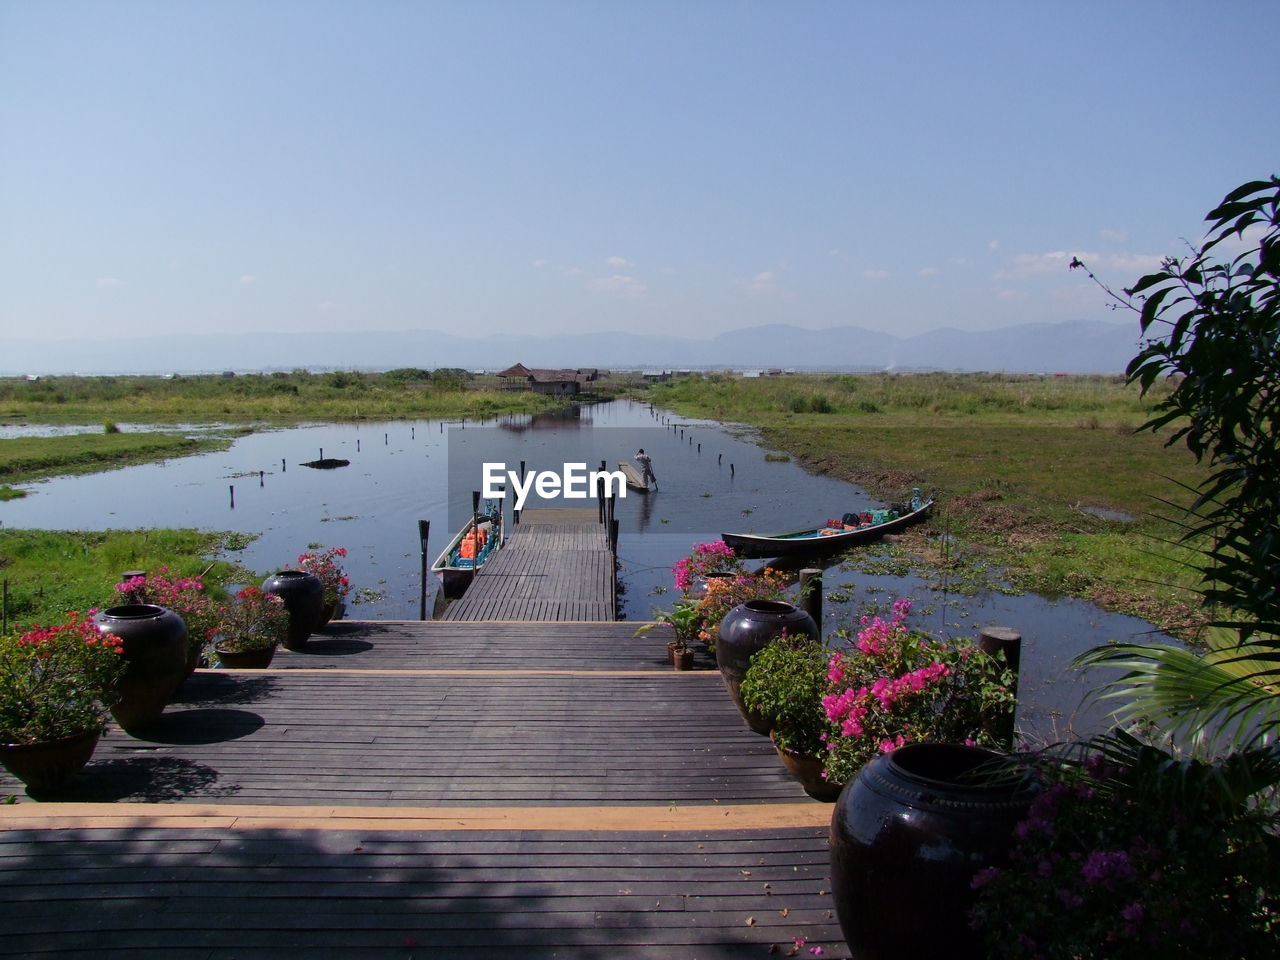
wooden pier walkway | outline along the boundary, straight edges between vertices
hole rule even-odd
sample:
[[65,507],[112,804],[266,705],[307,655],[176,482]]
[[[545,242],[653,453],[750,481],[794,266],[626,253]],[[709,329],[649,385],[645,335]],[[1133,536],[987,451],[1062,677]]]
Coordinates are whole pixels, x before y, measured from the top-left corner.
[[524,510],[506,545],[485,562],[462,597],[450,604],[441,619],[451,621],[614,621],[616,614],[616,567],[605,526],[599,522],[597,510],[544,508]]
[[594,960],[725,960],[768,955],[849,957],[832,912],[826,837],[832,807],[809,799],[782,769],[769,742],[744,726],[713,669],[676,673],[666,662],[667,625],[636,638],[636,623],[336,622],[303,653],[280,652],[266,671],[197,671],[157,723],[138,738],[110,729],[87,768],[59,794],[34,800],[0,771],[0,794],[18,802],[0,806],[0,956],[57,960],[119,958],[254,960],[258,958],[590,958]]

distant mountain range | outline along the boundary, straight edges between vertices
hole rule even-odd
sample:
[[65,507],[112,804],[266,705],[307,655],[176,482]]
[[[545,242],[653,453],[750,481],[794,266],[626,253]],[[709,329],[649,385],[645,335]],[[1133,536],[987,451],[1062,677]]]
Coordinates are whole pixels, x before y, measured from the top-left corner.
[[11,339],[0,341],[0,375],[15,375],[238,372],[284,369],[369,369],[459,367],[497,371],[520,361],[528,366],[663,370],[696,368],[858,370],[928,370],[1011,372],[1121,373],[1137,350],[1137,325],[1082,321],[1056,324],[1025,324],[992,331],[970,332],[945,328],[907,338],[850,325],[814,330],[779,324],[740,329],[703,340],[631,333],[468,338],[428,331],[213,334],[82,340]]

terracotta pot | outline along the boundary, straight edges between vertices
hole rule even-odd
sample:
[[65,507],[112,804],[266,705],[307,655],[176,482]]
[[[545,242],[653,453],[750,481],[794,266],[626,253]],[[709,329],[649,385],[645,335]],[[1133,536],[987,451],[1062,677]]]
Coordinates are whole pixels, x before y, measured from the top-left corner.
[[681,671],[691,670],[693,668],[694,654],[692,650],[685,648],[684,650],[672,651],[672,663],[676,670]]
[[33,744],[0,744],[0,763],[34,792],[56,789],[68,781],[85,766],[91,757],[101,736],[101,730],[90,730],[52,741]]
[[263,592],[280,596],[289,615],[289,626],[284,645],[288,650],[303,651],[311,634],[318,628],[322,614],[324,599],[323,583],[314,575],[300,570],[284,570],[276,573],[264,580],[261,588]]
[[808,795],[815,799],[825,802],[834,802],[840,794],[842,786],[830,781],[823,776],[823,762],[820,757],[802,753],[781,746],[776,742],[775,734],[771,731],[770,738],[781,761],[790,774],[797,780]]
[[751,656],[785,631],[790,636],[805,635],[817,639],[819,632],[813,619],[807,612],[788,602],[769,600],[751,600],[739,605],[728,612],[719,625],[715,650],[717,663],[729,694],[750,728],[761,735],[770,733],[770,721],[745,706],[739,688],[749,666]]
[[152,604],[130,604],[108,608],[95,615],[94,620],[100,632],[116,636],[121,642],[126,667],[117,685],[118,701],[111,710],[113,716],[123,729],[132,732],[157,720],[185,677],[189,648],[187,627],[181,617],[174,611]]
[[1029,786],[1014,775],[975,776],[974,771],[1000,756],[985,749],[952,744],[916,743],[878,757],[862,768],[840,795],[833,816],[830,835],[831,875],[836,912],[847,943],[858,960],[900,960],[905,957],[943,956],[963,960],[984,960],[986,953],[967,919],[974,895],[969,883],[979,870],[1002,863],[1012,842],[1014,827],[1026,814],[1033,795]]
[[276,649],[274,645],[267,648],[242,651],[228,651],[215,647],[215,652],[222,667],[229,669],[266,669],[273,660]]

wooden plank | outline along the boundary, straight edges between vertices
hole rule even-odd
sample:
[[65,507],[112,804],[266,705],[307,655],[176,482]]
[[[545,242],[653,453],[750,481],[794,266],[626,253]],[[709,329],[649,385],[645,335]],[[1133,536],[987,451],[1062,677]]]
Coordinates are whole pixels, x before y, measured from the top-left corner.
[[722,835],[703,831],[602,837],[568,831],[527,843],[505,831],[474,835],[462,846],[452,833],[418,832],[395,841],[359,832],[258,831],[248,835],[205,829],[199,839],[216,844],[212,852],[171,848],[161,856],[153,844],[185,835],[162,830],[130,843],[110,834],[100,847],[96,830],[61,837],[67,869],[41,868],[49,843],[0,833],[0,913],[0,955],[59,958],[112,955],[183,956],[182,949],[205,948],[210,956],[396,956],[453,951],[459,956],[501,958],[571,956],[677,958],[782,954],[801,936],[836,960],[849,957],[832,915],[825,830],[787,828]]

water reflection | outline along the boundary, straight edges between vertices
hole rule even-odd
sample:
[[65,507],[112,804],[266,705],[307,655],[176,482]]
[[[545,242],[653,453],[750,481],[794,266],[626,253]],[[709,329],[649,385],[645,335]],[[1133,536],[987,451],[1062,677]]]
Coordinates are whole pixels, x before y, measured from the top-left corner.
[[[235,559],[264,573],[281,567],[315,543],[348,548],[347,568],[361,595],[349,615],[373,619],[417,619],[419,604],[419,519],[431,522],[430,549],[438,551],[471,508],[471,491],[479,488],[479,464],[488,458],[544,471],[572,461],[613,466],[642,446],[652,455],[660,489],[619,499],[621,612],[627,619],[644,619],[672,601],[670,566],[697,542],[714,540],[723,532],[801,528],[829,516],[881,506],[857,488],[840,480],[809,474],[793,462],[771,461],[749,435],[708,421],[681,420],[639,402],[617,401],[528,416],[501,417],[482,422],[428,420],[309,425],[242,436],[226,451],[27,485],[29,497],[0,504],[0,525],[19,528],[86,529],[190,526],[258,535]],[[913,596],[919,601],[920,625],[941,633],[972,636],[986,623],[1013,626],[1024,634],[1023,726],[1041,735],[1096,729],[1102,722],[1099,708],[1076,713],[1084,685],[1063,673],[1067,662],[1082,649],[1112,640],[1146,639],[1152,628],[1142,621],[1106,614],[1085,603],[998,595],[962,600],[911,578],[852,575],[831,567],[826,582],[830,625],[850,624],[861,601]],[[351,461],[341,470],[302,470],[319,452],[322,457]]]

